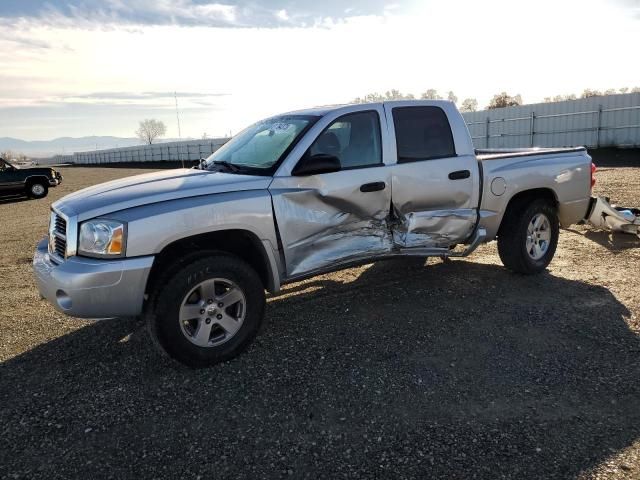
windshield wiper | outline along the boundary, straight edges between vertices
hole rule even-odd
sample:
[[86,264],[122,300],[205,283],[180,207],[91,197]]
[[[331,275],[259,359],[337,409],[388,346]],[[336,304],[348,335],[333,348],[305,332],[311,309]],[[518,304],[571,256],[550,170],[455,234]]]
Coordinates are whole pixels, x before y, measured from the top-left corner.
[[214,165],[219,165],[225,168],[231,172],[233,173],[237,173],[241,170],[239,166],[223,160],[219,160],[211,162]]

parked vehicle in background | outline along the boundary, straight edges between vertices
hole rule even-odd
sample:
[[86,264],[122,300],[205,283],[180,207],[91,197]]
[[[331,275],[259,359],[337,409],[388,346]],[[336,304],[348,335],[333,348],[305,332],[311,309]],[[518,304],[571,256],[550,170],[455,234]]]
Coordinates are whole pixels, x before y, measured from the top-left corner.
[[25,194],[32,198],[42,198],[46,197],[50,187],[54,187],[58,185],[62,182],[63,178],[61,174],[53,169],[41,167],[37,168],[18,168],[12,164],[7,160],[0,158],[0,195],[17,194]]
[[200,169],[180,169],[132,177],[84,189],[53,203],[48,239],[39,244],[33,261],[39,290],[59,311],[79,317],[100,317],[145,315],[156,343],[173,358],[193,367],[208,366],[235,356],[252,341],[262,322],[266,291],[277,292],[282,284],[350,265],[401,256],[467,256],[480,244],[497,238],[499,255],[506,267],[515,272],[529,275],[543,271],[554,257],[560,228],[583,219],[589,205],[592,182],[591,159],[584,148],[480,152],[477,156],[464,121],[451,101],[402,101],[310,109],[276,116],[250,126],[209,157]]

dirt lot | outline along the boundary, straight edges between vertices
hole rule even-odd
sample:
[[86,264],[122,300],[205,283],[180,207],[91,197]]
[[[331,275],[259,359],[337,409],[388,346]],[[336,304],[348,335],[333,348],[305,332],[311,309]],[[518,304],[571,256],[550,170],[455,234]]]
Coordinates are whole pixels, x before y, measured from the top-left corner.
[[[268,299],[268,326],[245,355],[214,369],[193,371],[161,359],[152,348],[143,326],[135,319],[92,322],[64,317],[37,296],[30,265],[35,242],[46,232],[50,202],[81,187],[131,174],[136,170],[64,168],[65,183],[42,201],[0,202],[0,301],[0,478],[274,478],[640,478],[640,240],[632,236],[612,235],[579,227],[563,230],[556,258],[547,273],[532,278],[513,275],[501,268],[494,243],[483,247],[470,258],[444,264],[438,260],[385,262],[318,277],[287,287],[282,294]],[[640,168],[610,168],[599,171],[597,190],[630,205],[640,205]]]

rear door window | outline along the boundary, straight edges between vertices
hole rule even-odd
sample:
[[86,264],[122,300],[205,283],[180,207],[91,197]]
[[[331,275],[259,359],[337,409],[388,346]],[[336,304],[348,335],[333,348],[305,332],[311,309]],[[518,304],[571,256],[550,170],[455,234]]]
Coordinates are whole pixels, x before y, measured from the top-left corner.
[[452,133],[447,116],[441,108],[433,106],[417,106],[415,107],[398,107],[393,109],[393,116],[396,138],[398,163],[402,163],[456,156]]

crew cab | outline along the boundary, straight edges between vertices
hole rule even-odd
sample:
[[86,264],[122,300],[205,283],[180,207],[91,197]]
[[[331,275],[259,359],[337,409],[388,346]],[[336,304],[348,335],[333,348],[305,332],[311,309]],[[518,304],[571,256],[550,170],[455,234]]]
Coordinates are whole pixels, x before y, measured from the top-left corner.
[[54,187],[60,184],[63,179],[62,175],[54,169],[41,167],[33,168],[18,168],[5,159],[0,158],[0,195],[23,194],[35,199],[47,197],[49,187]]
[[145,316],[157,345],[172,358],[194,367],[209,366],[237,355],[252,341],[262,322],[266,292],[278,292],[282,284],[351,265],[402,256],[467,256],[481,243],[497,239],[500,258],[508,269],[523,275],[542,272],[554,257],[560,228],[582,220],[588,207],[592,183],[592,162],[584,148],[476,152],[464,121],[453,103],[445,101],[401,101],[309,109],[280,115],[257,122],[237,135],[194,169],[177,169],[131,177],[87,188],[67,196],[52,205],[49,235],[38,246],[33,262],[40,293],[60,311],[77,317]]

